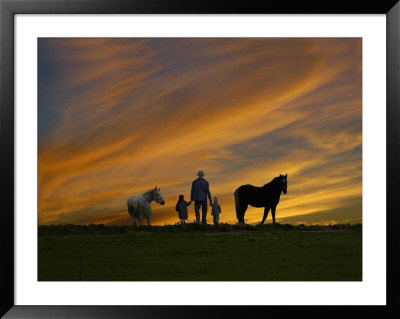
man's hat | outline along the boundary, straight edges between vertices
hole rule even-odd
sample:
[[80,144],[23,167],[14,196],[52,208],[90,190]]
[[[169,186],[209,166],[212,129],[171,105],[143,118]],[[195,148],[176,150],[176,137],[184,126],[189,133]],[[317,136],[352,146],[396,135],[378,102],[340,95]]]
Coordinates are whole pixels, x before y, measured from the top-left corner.
[[204,176],[204,174],[203,170],[199,170],[197,174],[199,176]]

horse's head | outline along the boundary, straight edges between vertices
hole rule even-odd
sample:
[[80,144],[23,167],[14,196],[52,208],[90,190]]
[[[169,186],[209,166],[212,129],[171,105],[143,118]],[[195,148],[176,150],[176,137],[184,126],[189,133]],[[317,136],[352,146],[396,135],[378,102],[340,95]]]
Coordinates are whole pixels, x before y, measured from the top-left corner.
[[280,173],[280,183],[281,189],[283,192],[283,194],[287,194],[287,174],[285,175],[281,175]]
[[158,203],[162,205],[166,204],[165,203],[165,202],[160,192],[160,188],[157,189],[157,185],[154,190],[153,200]]

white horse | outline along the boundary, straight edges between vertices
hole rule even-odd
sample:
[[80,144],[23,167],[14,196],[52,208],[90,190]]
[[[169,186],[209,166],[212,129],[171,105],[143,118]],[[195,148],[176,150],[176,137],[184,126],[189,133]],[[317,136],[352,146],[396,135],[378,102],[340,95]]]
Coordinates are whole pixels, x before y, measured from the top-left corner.
[[136,226],[136,219],[138,219],[138,223],[139,227],[142,224],[143,218],[146,218],[149,226],[151,225],[151,219],[152,211],[150,205],[151,202],[154,201],[164,206],[165,202],[160,192],[160,188],[157,189],[157,185],[155,188],[146,192],[141,195],[136,195],[129,198],[127,202],[128,210],[133,222],[133,225]]

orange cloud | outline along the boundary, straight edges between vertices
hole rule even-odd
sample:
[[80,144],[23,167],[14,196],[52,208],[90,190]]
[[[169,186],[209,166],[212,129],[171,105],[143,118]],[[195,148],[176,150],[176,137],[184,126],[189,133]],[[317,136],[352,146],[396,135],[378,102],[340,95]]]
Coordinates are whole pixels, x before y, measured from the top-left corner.
[[[177,219],[174,207],[179,193],[189,197],[191,182],[198,168],[205,170],[211,185],[211,192],[219,197],[223,210],[221,221],[236,222],[232,192],[240,185],[250,183],[261,186],[280,173],[289,173],[289,191],[278,206],[277,217],[314,216],[323,220],[316,212],[332,212],[340,210],[344,202],[359,201],[362,195],[361,180],[361,39],[39,39],[39,223],[103,223],[108,224],[131,223],[126,208],[126,199],[135,194],[140,194],[156,185],[160,186],[167,203],[164,207],[153,205],[153,223],[172,223]],[[246,215],[248,222],[258,222],[262,216],[262,210],[250,208]]]

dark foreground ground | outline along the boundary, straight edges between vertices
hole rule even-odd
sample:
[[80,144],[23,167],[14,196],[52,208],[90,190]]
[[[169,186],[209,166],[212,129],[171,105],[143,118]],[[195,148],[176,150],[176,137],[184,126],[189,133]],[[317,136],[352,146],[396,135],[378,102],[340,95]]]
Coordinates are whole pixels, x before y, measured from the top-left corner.
[[134,228],[130,226],[109,226],[99,225],[77,226],[72,225],[39,227],[38,255],[38,281],[239,281],[362,281],[362,225],[303,226],[281,225],[244,226],[222,224],[217,226],[188,224],[183,226],[157,226]]

